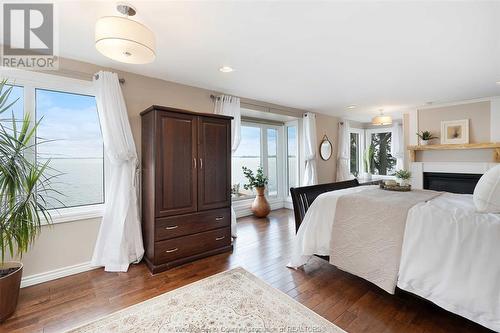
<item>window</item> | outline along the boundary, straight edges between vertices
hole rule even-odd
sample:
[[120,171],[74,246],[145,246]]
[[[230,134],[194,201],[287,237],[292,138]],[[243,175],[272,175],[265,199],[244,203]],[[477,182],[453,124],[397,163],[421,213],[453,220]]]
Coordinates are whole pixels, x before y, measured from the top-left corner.
[[363,165],[364,143],[364,129],[351,128],[349,129],[350,151],[349,149],[350,157],[350,161],[349,166],[351,174],[356,177],[361,176],[364,171]]
[[55,222],[70,221],[82,218],[98,217],[102,214],[102,203],[104,203],[104,168],[103,145],[95,98],[93,96],[93,87],[91,82],[55,76],[47,74],[19,71],[0,70],[2,76],[8,78],[10,82],[16,82],[9,99],[13,100],[18,99],[11,111],[0,115],[0,123],[5,126],[12,126],[12,112],[14,112],[16,120],[20,121],[25,115],[29,115],[32,121],[41,120],[34,139],[39,144],[35,155],[27,157],[43,163],[50,159],[49,169],[45,173],[50,179],[50,187],[54,190],[48,199],[48,207],[58,210],[53,215]]
[[245,190],[243,186],[247,181],[243,173],[242,168],[244,166],[256,172],[257,168],[261,165],[261,131],[260,127],[251,126],[242,124],[241,129],[241,141],[237,149],[232,158],[232,188],[233,197],[236,199],[247,196],[253,195],[252,191]]
[[0,115],[0,124],[4,126],[8,129],[12,129],[13,124],[12,123],[12,118],[16,121],[22,120],[23,116],[24,104],[24,88],[20,86],[9,86],[5,85],[4,90],[8,89],[12,87],[12,89],[8,99],[5,103],[5,107],[15,101],[16,102],[11,108]]
[[267,128],[267,167],[269,180],[268,187],[268,196],[278,196],[278,130],[275,128]]
[[233,154],[232,163],[232,195],[235,200],[249,197],[254,195],[253,191],[243,189],[247,181],[243,173],[242,168],[244,166],[256,173],[258,167],[262,166],[264,174],[268,177],[267,195],[271,197],[276,197],[280,195],[280,186],[282,182],[279,177],[281,168],[283,168],[281,149],[282,145],[281,140],[282,126],[278,126],[269,124],[263,124],[244,121],[241,128],[241,141],[237,151]]
[[290,196],[289,188],[296,187],[299,185],[298,180],[298,147],[297,122],[293,122],[286,125],[286,142],[287,168],[286,172],[287,182],[287,186],[286,190],[287,192],[287,196]]
[[60,208],[99,204],[104,202],[104,171],[103,144],[97,111],[95,97],[56,91],[36,89],[36,119],[41,121],[37,131],[37,157],[38,161],[43,163],[50,158],[50,164],[49,176],[57,176],[51,184],[51,188],[55,191],[48,203],[51,208]]
[[360,174],[360,160],[359,156],[360,148],[360,134],[358,133],[352,133],[351,131],[350,136],[350,173],[356,177]]
[[374,150],[370,168],[371,173],[375,175],[387,176],[392,175],[395,171],[396,159],[392,157],[390,153],[391,149],[391,145],[392,133],[391,129],[385,128],[379,129],[371,129],[366,131],[366,136],[367,140],[366,145],[368,147],[372,146]]

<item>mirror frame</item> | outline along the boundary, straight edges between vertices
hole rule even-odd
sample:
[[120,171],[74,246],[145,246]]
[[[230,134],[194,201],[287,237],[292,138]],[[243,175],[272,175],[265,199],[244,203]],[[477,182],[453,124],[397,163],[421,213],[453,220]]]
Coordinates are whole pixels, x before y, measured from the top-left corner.
[[[329,139],[326,134],[325,134],[319,146],[319,154],[322,160],[327,161],[332,157],[333,153],[333,147],[332,143]],[[330,146],[330,154],[328,157],[328,158],[323,157],[322,151],[321,148],[322,147],[324,143],[328,143]]]

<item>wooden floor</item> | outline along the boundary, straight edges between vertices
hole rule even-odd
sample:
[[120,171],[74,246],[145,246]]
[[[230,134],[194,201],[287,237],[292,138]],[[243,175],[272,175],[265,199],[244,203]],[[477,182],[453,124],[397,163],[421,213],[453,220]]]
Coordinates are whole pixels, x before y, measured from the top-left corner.
[[432,304],[408,295],[389,295],[367,282],[337,269],[318,258],[313,259],[303,270],[292,270],[285,267],[289,257],[294,227],[292,210],[281,209],[271,213],[268,219],[258,219],[250,217],[240,219],[238,225],[238,237],[232,254],[224,254],[197,261],[169,271],[152,276],[144,264],[131,266],[128,273],[105,273],[102,268],[22,289],[17,311],[13,317],[0,326],[0,332],[55,332],[71,328],[163,293],[233,267],[241,266],[349,332],[490,332],[480,326],[443,310]]

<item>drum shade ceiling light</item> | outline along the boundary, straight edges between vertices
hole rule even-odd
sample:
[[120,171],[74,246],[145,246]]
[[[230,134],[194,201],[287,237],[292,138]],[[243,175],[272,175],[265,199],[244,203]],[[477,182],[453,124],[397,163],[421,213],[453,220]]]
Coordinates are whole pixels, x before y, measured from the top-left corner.
[[392,117],[390,116],[384,115],[382,108],[380,111],[380,115],[376,116],[377,117],[372,118],[372,124],[375,125],[379,126],[386,125],[391,125],[392,123]]
[[117,10],[125,16],[108,16],[100,18],[96,23],[95,32],[95,41],[96,49],[102,54],[107,57],[120,62],[132,64],[145,64],[154,61],[155,57],[155,37],[153,32],[148,28],[142,24],[129,18],[129,16],[135,15],[135,9],[130,6],[121,4],[117,6]]

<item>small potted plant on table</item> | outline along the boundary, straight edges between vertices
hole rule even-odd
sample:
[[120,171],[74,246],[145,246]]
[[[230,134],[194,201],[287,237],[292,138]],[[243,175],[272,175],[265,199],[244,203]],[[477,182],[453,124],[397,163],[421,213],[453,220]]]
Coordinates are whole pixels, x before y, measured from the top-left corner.
[[427,145],[429,144],[431,140],[439,138],[432,134],[432,132],[428,131],[422,131],[419,133],[417,133],[417,135],[421,140],[421,144],[423,145]]
[[400,186],[408,186],[411,178],[411,172],[407,170],[403,169],[400,169],[402,170],[398,170],[395,174],[396,178],[397,179]]
[[258,167],[256,174],[254,175],[253,171],[246,167],[242,167],[244,175],[248,180],[248,184],[244,184],[244,189],[248,190],[252,190],[255,188],[257,192],[255,199],[251,207],[252,211],[256,217],[265,218],[270,212],[270,206],[265,196],[265,187],[268,183],[268,178],[264,176],[262,167]]

